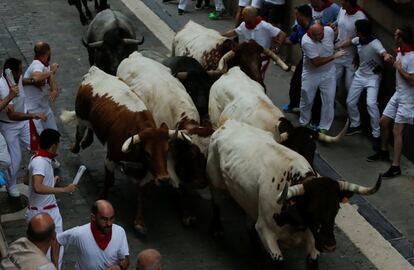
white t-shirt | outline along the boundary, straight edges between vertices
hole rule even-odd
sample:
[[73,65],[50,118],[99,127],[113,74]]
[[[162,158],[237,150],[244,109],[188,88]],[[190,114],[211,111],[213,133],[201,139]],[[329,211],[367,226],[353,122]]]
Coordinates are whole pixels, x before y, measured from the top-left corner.
[[[49,92],[48,89],[48,84],[46,84],[40,88],[33,85],[27,85],[24,87],[26,96],[26,101],[25,99],[27,109],[30,111],[34,109],[41,108],[49,108],[48,97]],[[35,72],[43,72],[50,71],[50,67],[45,66],[38,60],[34,60],[28,68],[24,74],[24,78],[32,78],[32,74]]]
[[[25,113],[26,112],[25,105],[25,95],[23,86],[21,77],[18,83],[19,91],[19,96],[15,97],[9,104],[12,104],[14,108],[14,111],[19,112]],[[5,99],[9,94],[10,90],[6,80],[3,76],[0,79],[0,99]],[[4,110],[0,112],[0,120],[10,122],[19,122],[17,121],[13,121],[8,118],[7,114]]]
[[[397,70],[396,72],[396,92],[398,95],[399,102],[404,103],[409,103],[413,104],[414,102],[414,86],[410,85],[400,74]],[[414,52],[409,52],[404,54],[404,56],[400,53],[397,54],[397,56],[396,61],[400,60],[403,70],[404,70],[409,74],[414,74]]]
[[377,39],[372,40],[371,42],[365,45],[361,45],[359,41],[359,37],[352,38],[352,44],[356,46],[358,51],[359,59],[360,62],[358,70],[357,69],[356,74],[361,75],[371,75],[376,74],[372,71],[378,66],[382,66],[382,54],[386,51],[380,41]]
[[251,39],[254,40],[260,45],[264,48],[270,48],[271,44],[272,38],[276,37],[280,32],[281,30],[278,28],[267,22],[263,21],[261,21],[254,29],[250,30],[246,28],[245,23],[246,22],[242,22],[235,30],[238,36],[242,36],[244,39],[249,40]]
[[[355,22],[362,19],[367,19],[366,15],[361,11],[357,11],[354,15],[350,15],[346,14],[346,10],[342,8],[341,8],[338,15],[337,21],[338,35],[338,39],[337,37],[338,42],[342,42],[350,38],[352,38],[356,36]],[[348,52],[349,56],[352,57],[355,53],[356,52],[354,46],[350,46],[346,48],[343,49]]]
[[43,184],[48,186],[53,187],[55,183],[53,170],[50,159],[45,157],[37,156],[31,160],[28,167],[30,180],[29,183],[29,205],[36,207],[44,207],[52,204],[56,204],[56,199],[54,194],[47,194],[47,195],[35,193],[35,192],[32,186],[33,185],[32,180],[32,175],[40,175],[44,176]]
[[335,69],[333,60],[321,66],[317,67],[311,63],[311,59],[318,57],[328,57],[334,53],[334,32],[331,27],[324,26],[324,37],[321,42],[316,42],[311,39],[308,34],[305,34],[302,39],[302,48],[304,60],[303,63],[303,69],[302,76],[315,76],[313,75],[320,76],[320,74],[329,72],[334,73]]
[[76,270],[106,270],[109,265],[116,264],[130,254],[129,253],[128,243],[125,232],[123,228],[115,224],[112,225],[112,237],[107,247],[103,250],[98,246],[94,238],[90,227],[90,223],[84,225],[75,227],[58,234],[57,239],[60,244],[66,247],[72,245],[76,247],[77,253],[77,261],[75,267]]

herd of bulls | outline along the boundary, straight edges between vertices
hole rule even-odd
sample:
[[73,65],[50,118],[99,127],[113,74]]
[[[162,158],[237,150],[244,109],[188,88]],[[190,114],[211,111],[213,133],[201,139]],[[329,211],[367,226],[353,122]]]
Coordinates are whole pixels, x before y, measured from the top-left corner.
[[[291,245],[304,243],[308,253],[307,269],[318,269],[317,259],[320,252],[332,252],[335,248],[334,223],[340,202],[356,193],[366,195],[377,192],[381,184],[381,178],[370,188],[319,176],[313,168],[313,158],[315,150],[315,140],[334,142],[341,138],[346,129],[334,138],[303,127],[294,127],[266,95],[263,79],[260,70],[263,54],[281,63],[278,57],[252,41],[237,44],[214,31],[190,21],[174,38],[172,49],[173,56],[160,63],[134,51],[139,42],[135,40],[135,34],[123,14],[109,10],[97,14],[96,20],[101,22],[101,28],[97,29],[92,21],[87,34],[96,38],[85,42],[93,65],[83,79],[76,97],[76,112],[62,114],[63,121],[77,118],[76,141],[71,150],[76,153],[93,143],[93,134],[106,146],[104,195],[108,195],[109,188],[114,184],[114,169],[119,168],[126,174],[139,180],[137,192],[137,210],[134,227],[139,234],[146,234],[143,212],[144,186],[149,183],[161,184],[168,183],[180,190],[180,194],[186,194],[193,189],[210,187],[214,211],[212,223],[216,232],[221,230],[219,210],[219,193],[225,189],[255,222],[255,229],[264,247],[276,264],[284,261],[279,246],[281,242]],[[183,223],[189,225],[195,218],[184,208]],[[112,44],[108,42],[115,34],[119,43]],[[123,43],[116,51],[110,48]]]

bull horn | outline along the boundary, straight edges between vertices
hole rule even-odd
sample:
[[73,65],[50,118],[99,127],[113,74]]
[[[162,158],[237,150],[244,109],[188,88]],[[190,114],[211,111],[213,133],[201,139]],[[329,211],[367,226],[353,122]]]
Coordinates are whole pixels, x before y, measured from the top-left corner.
[[338,181],[339,185],[341,191],[349,191],[357,194],[366,195],[370,195],[376,193],[379,189],[381,185],[382,180],[382,176],[383,175],[379,174],[378,179],[376,183],[373,187],[366,187],[362,186],[352,183],[345,181]]
[[144,42],[144,38],[143,36],[141,41],[139,41],[135,39],[127,38],[123,38],[123,42],[126,44],[131,45],[142,45]]
[[130,146],[136,144],[140,142],[140,138],[138,134],[135,135],[131,137],[126,140],[125,141],[122,146],[122,152],[126,153],[130,151]]
[[228,68],[227,63],[230,59],[234,57],[235,54],[234,51],[231,50],[224,55],[223,55],[219,61],[217,69],[217,71],[219,71],[223,73],[227,72]]
[[281,67],[282,70],[286,71],[290,71],[290,66],[289,66],[277,55],[272,51],[271,50],[266,48],[265,50],[264,48],[264,53],[275,61],[277,65]]
[[174,76],[179,79],[182,80],[186,80],[188,76],[188,72],[179,72],[174,75]]
[[101,47],[102,46],[104,42],[102,41],[95,41],[97,42],[88,43],[88,45],[87,43],[88,47],[93,48]]
[[182,140],[189,141],[187,142],[192,143],[192,139],[185,133],[185,130],[179,130],[176,134],[176,131],[174,130],[169,130],[169,137],[172,138],[175,136],[179,139]]
[[333,137],[319,132],[319,134],[318,138],[320,141],[327,142],[338,142],[346,133],[348,127],[349,121],[349,119],[348,118],[344,127],[339,134]]
[[278,143],[282,143],[288,140],[288,134],[289,133],[285,132],[281,134],[280,135],[280,142]]
[[278,204],[282,204],[287,200],[288,200],[293,197],[303,195],[305,194],[305,192],[303,184],[299,184],[288,187],[288,183],[286,183],[286,184],[283,191],[278,195],[277,202]]

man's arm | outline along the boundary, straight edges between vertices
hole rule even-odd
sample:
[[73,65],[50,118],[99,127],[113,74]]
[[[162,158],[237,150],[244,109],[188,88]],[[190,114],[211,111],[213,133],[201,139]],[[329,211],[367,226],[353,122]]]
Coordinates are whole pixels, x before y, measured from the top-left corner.
[[236,29],[232,29],[226,32],[220,34],[225,37],[232,38],[237,36],[237,34],[235,30]]
[[414,73],[411,73],[411,74],[405,71],[402,67],[400,60],[399,60],[394,63],[394,67],[400,74],[410,85],[414,86]]
[[280,31],[276,36],[272,38],[272,44],[276,46],[277,47],[278,47],[282,44],[283,44],[286,38],[286,33],[285,33],[282,31]]
[[15,121],[23,121],[33,119],[39,119],[43,121],[45,121],[47,120],[47,116],[43,113],[27,113],[17,112],[13,110],[9,110],[7,113],[9,119]]
[[129,264],[129,256],[125,256],[125,258],[121,259],[118,263],[114,265],[110,265],[107,269],[108,270],[124,270],[128,268]]
[[351,47],[349,46],[353,45],[352,40],[352,38],[351,38],[344,40],[345,41],[339,43],[335,45],[335,49],[342,49],[347,47]]
[[17,96],[18,96],[19,92],[18,87],[16,86],[12,86],[9,93],[4,99],[0,100],[0,111],[2,111],[7,107],[11,100]]
[[43,184],[44,176],[42,175],[33,175],[32,178],[32,187],[35,192],[35,193],[40,194],[46,195],[47,194],[70,193],[76,191],[77,187],[73,184],[70,184],[64,187],[51,187]]
[[338,50],[340,51],[337,51],[332,55],[325,57],[320,57],[312,58],[311,61],[314,66],[319,67],[330,62],[335,59],[340,57],[346,54],[347,53],[343,50]]

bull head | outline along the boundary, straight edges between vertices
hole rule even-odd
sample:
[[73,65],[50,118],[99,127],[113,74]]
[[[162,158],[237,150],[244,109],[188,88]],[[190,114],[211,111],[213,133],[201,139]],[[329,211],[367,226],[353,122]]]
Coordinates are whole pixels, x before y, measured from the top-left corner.
[[[142,37],[141,41],[139,41],[135,39],[128,38],[124,38],[122,39],[125,44],[130,45],[142,45],[144,42],[144,37]],[[86,47],[92,48],[96,48],[101,47],[104,43],[104,41],[100,40],[102,41],[97,41],[89,43],[83,43],[87,46]]]
[[[126,153],[130,151],[131,150],[131,146],[136,144],[140,143],[140,138],[139,134],[135,134],[126,140],[125,141],[122,146],[122,152]],[[185,140],[191,143],[192,142],[191,138],[187,135],[186,135],[184,130],[180,130],[179,132],[178,130],[177,138],[183,140]],[[168,133],[170,138],[173,138],[175,131],[170,129]]]

